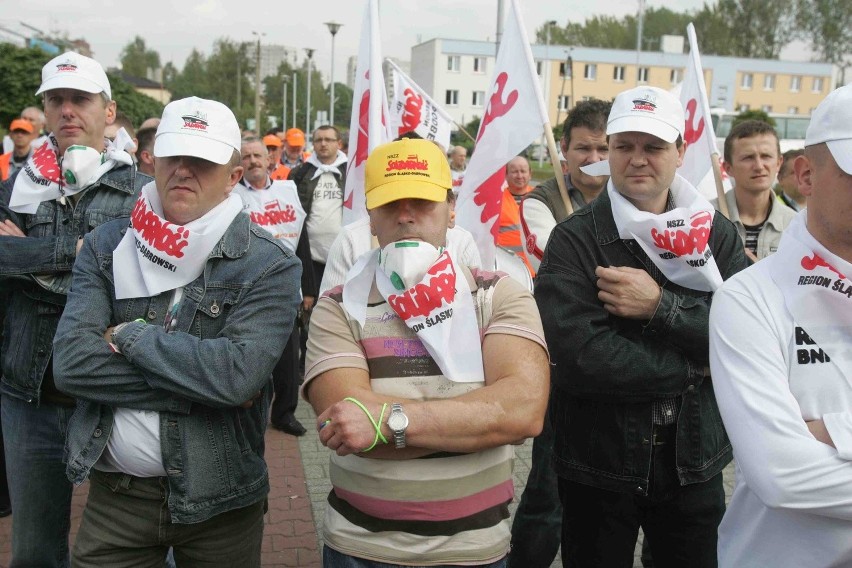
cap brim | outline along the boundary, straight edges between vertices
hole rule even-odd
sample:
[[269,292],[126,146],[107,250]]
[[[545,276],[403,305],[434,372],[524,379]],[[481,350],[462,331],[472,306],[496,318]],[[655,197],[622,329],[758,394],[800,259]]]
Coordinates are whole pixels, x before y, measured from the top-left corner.
[[154,157],[190,156],[199,158],[219,164],[225,164],[230,161],[235,149],[227,144],[199,136],[185,133],[170,133],[166,132],[155,137]]
[[848,175],[852,175],[852,139],[846,139],[842,140],[834,140],[826,142],[827,145],[837,165]]
[[625,132],[643,132],[657,137],[669,143],[675,142],[680,134],[677,129],[658,119],[648,116],[641,117],[635,116],[626,116],[613,119],[607,126],[606,134],[609,135]]
[[400,199],[421,199],[438,202],[446,201],[449,187],[444,187],[431,183],[421,181],[402,180],[385,183],[366,194],[366,208],[370,210]]
[[111,94],[95,82],[80,76],[55,76],[45,80],[35,94],[38,95],[50,90],[67,88],[95,94],[106,92],[111,99]]

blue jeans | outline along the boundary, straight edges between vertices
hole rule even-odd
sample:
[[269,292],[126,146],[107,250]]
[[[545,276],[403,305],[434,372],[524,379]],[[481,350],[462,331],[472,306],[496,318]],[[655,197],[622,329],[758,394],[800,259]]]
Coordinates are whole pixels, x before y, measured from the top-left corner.
[[74,409],[48,404],[36,405],[11,396],[2,396],[2,422],[10,495],[14,513],[12,519],[12,557],[10,568],[19,566],[66,567],[70,564],[68,543],[72,486],[67,477],[63,460],[66,429]]
[[[376,562],[348,555],[324,545],[323,548],[323,568],[418,568],[415,566],[401,565]],[[507,568],[507,558],[505,557],[495,562],[481,565],[480,568]],[[438,566],[432,566],[429,568],[452,568],[458,565],[440,565]]]
[[529,476],[513,520],[511,536],[512,547],[509,557],[509,568],[547,568],[551,566],[559,549],[561,537],[562,507],[558,492],[558,479],[552,464],[553,430],[548,413],[545,418],[543,429],[539,436],[534,438]]

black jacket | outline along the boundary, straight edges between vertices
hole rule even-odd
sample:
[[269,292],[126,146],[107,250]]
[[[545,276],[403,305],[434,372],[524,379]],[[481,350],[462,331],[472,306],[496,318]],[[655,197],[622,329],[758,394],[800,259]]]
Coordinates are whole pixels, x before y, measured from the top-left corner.
[[[676,465],[681,485],[705,481],[718,474],[731,459],[732,454],[706,369],[709,364],[708,319],[712,294],[684,288],[666,280],[635,241],[621,239],[613,219],[609,197],[605,190],[592,204],[556,226],[552,234],[537,277],[535,294],[553,364],[550,415],[555,433],[554,448],[555,469],[561,477],[605,489],[647,495],[651,465],[652,404],[656,399],[681,398],[680,411],[677,422]],[[647,270],[664,290],[659,307],[649,323],[610,315],[597,297],[595,267],[599,266],[627,266]],[[743,248],[733,225],[721,215],[715,215],[709,243],[723,280],[746,267]]]
[[[319,182],[320,176],[312,179],[317,167],[311,163],[305,162],[293,169],[288,176],[288,180],[292,181],[296,184],[298,196],[302,206],[308,216],[310,216],[314,195],[314,190]],[[341,175],[338,183],[342,194],[345,188],[346,176],[348,161],[339,166]]]

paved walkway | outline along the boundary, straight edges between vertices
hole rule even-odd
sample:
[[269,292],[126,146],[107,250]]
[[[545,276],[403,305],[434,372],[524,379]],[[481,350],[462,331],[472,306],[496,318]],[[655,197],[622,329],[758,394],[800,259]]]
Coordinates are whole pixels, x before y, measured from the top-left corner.
[[[266,456],[270,474],[271,492],[269,496],[269,510],[266,515],[262,557],[262,567],[284,567],[319,568],[321,564],[319,538],[327,495],[330,489],[327,450],[319,443],[315,427],[315,416],[307,404],[300,402],[297,415],[309,432],[298,439],[270,428],[266,435]],[[518,500],[522,492],[530,469],[531,441],[516,448],[514,479]],[[85,484],[75,489],[72,507],[71,541],[77,533],[89,486]],[[11,516],[0,520],[0,568],[7,568],[10,558]],[[733,469],[730,465],[725,472],[726,493],[729,498],[733,487]],[[639,560],[639,545],[637,543],[635,567],[641,567]],[[561,561],[557,558],[552,567],[562,567]],[[509,507],[513,514],[516,505]]]

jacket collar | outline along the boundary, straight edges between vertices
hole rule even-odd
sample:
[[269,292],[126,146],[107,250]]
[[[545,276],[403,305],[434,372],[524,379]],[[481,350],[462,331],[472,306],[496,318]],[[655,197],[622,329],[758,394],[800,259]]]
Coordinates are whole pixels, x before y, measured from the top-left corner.
[[600,245],[605,245],[620,240],[618,229],[615,223],[612,212],[611,201],[605,188],[586,210],[581,210],[578,214],[589,214],[585,212],[592,213],[597,238]]
[[218,258],[223,257],[234,258],[238,258],[242,256],[248,251],[250,240],[250,232],[251,222],[249,216],[242,212],[234,218],[231,224],[222,237],[214,247],[208,258]]
[[136,178],[145,175],[140,173],[135,165],[131,166],[124,165],[113,169],[109,171],[101,177],[96,185],[104,185],[110,187],[127,194],[133,194]]

